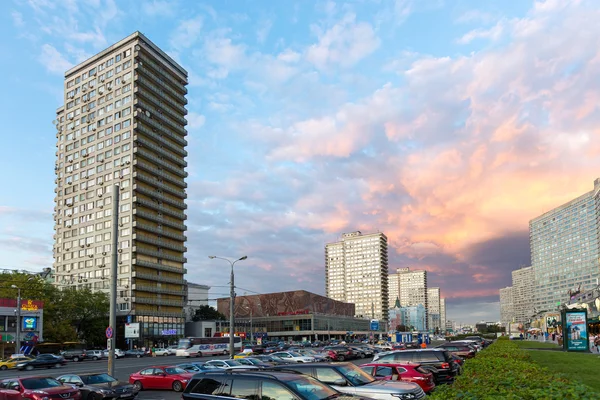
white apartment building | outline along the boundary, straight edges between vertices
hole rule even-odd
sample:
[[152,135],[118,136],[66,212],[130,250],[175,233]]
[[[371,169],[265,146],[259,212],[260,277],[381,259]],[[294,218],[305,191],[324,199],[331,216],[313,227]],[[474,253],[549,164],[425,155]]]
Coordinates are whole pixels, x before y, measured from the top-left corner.
[[513,271],[512,272],[512,286],[513,308],[515,323],[525,323],[535,314],[534,301],[534,295],[535,285],[533,267],[526,267]]
[[558,306],[569,301],[569,290],[575,291],[580,288],[582,292],[589,291],[597,285],[597,280],[600,276],[599,264],[600,250],[599,226],[600,214],[600,179],[596,179],[592,190],[563,205],[549,211],[530,221],[530,236],[531,258],[536,283],[535,292],[535,306],[538,312],[556,310]]
[[443,332],[445,330],[446,318],[446,305],[445,298],[440,298],[440,328]]
[[[399,298],[401,306],[406,307],[421,304],[425,307],[426,313],[428,309],[427,271],[423,270],[410,271],[410,268],[398,268],[394,274],[390,274],[388,280],[394,283],[388,287],[391,288],[398,287],[398,292],[390,293],[390,297],[391,301],[395,301],[396,298]],[[426,324],[428,318],[426,314]],[[437,308],[439,311],[439,306]]]
[[513,299],[513,287],[509,286],[499,290],[500,301],[500,305],[501,321],[502,326],[508,326],[508,324],[512,322],[515,317]]
[[325,244],[326,297],[336,300],[355,304],[356,316],[364,318],[384,320],[388,320],[388,252],[387,237],[382,233],[365,234],[358,231],[343,234],[339,242]]
[[440,292],[440,288],[427,288],[427,302],[428,324],[428,328],[434,331],[437,329],[442,329],[441,318]]

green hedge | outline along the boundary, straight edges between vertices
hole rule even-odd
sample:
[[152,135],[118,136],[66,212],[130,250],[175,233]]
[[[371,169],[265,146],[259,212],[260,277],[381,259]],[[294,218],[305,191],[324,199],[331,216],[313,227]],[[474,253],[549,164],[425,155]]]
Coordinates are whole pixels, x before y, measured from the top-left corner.
[[497,335],[493,333],[491,334],[482,334],[476,333],[478,334],[459,334],[452,336],[445,336],[446,341],[447,340],[462,340],[468,337],[477,336],[484,337],[482,338],[488,339],[492,339],[490,340],[496,339]]
[[562,399],[592,400],[600,398],[600,394],[589,387],[569,380],[535,364],[530,358],[528,353],[503,336],[493,344],[465,363],[463,373],[456,380],[453,385],[439,385],[430,399],[461,399],[470,400],[501,399]]

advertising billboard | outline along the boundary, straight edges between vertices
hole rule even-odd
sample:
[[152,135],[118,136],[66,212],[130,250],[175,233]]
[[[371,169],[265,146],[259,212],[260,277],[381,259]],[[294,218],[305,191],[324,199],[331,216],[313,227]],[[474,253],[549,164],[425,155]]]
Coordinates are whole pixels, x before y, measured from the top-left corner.
[[37,328],[37,318],[35,317],[27,316],[23,318],[23,325],[22,329],[25,330],[36,330]]
[[135,339],[139,338],[140,334],[140,324],[138,323],[127,323],[129,324],[125,324],[125,338],[128,339]]
[[588,351],[589,345],[587,327],[587,312],[578,310],[565,310],[564,334],[566,347],[566,351]]

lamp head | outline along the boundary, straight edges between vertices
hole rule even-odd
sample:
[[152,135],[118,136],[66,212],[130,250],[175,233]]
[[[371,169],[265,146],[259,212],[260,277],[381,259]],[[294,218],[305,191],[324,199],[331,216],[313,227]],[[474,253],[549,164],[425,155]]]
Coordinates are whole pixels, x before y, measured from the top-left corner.
[[249,257],[246,256],[242,256],[244,257],[239,258],[239,260],[245,260]]
[[208,256],[209,259],[213,259],[217,257],[215,256]]
[[19,289],[16,285],[12,284],[14,285],[11,285],[11,288]]

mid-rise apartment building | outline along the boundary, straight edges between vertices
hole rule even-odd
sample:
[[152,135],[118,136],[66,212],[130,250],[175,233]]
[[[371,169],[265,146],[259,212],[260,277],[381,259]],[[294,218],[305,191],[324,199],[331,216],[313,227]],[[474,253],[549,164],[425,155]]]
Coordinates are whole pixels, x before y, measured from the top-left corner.
[[525,323],[535,314],[534,299],[535,283],[533,267],[525,267],[512,271],[512,286],[513,308],[515,323]]
[[446,303],[445,298],[440,298],[440,329],[442,332],[445,331],[446,321]]
[[[67,71],[64,82],[64,105],[57,110],[56,125],[57,130],[56,175],[54,267],[56,284],[62,287],[88,287],[95,290],[107,290],[112,252],[118,251],[118,310],[117,345],[122,342],[122,321],[140,323],[140,345],[156,341],[171,342],[184,333],[185,280],[186,204],[186,118],[187,72],[141,33],[136,32]],[[114,200],[112,188],[116,183],[120,189],[120,203],[118,219],[118,249],[111,248],[112,223],[111,205]]]
[[555,310],[559,304],[569,302],[569,290],[574,291],[579,289],[583,292],[590,290],[595,287],[600,276],[599,264],[600,250],[599,226],[600,216],[600,179],[596,179],[592,190],[574,199],[531,220],[529,225],[530,233],[531,260],[536,282],[535,295],[535,306],[538,312]]
[[499,290],[500,302],[500,306],[501,322],[502,326],[508,326],[508,324],[512,322],[515,317],[514,311],[513,296],[513,287],[509,286]]
[[440,288],[427,288],[427,304],[428,324],[428,328],[434,331],[442,329],[441,321]]
[[427,271],[423,270],[419,270],[411,271],[409,267],[396,269],[396,273],[389,275],[389,282],[394,282],[393,285],[398,287],[398,293],[390,293],[390,297],[394,302],[396,298],[398,298],[402,307],[419,305],[420,304],[424,306],[426,315],[425,320],[425,325],[427,326],[428,295],[427,286]]
[[388,248],[387,237],[382,233],[365,234],[358,231],[342,234],[341,241],[325,244],[326,296],[332,299],[355,304],[356,316],[364,318],[373,318],[381,320],[387,320],[388,312]]

